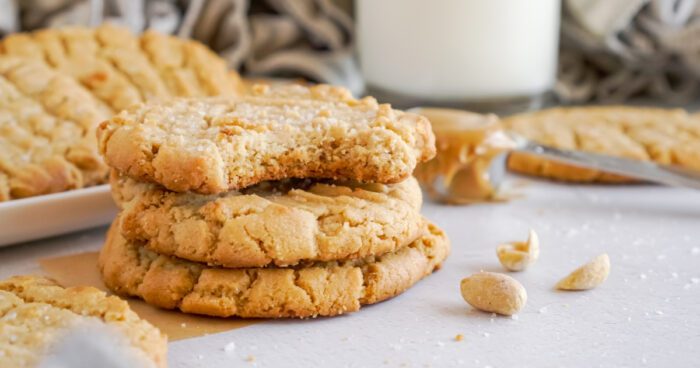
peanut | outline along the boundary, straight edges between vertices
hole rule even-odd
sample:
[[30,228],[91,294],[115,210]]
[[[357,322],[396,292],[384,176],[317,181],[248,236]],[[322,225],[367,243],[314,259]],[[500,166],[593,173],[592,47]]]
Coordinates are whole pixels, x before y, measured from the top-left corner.
[[497,255],[500,262],[504,267],[510,271],[520,271],[524,270],[530,265],[534,263],[539,257],[540,249],[538,236],[532,228],[529,232],[529,236],[527,242],[515,242],[507,244],[502,244],[497,247]]
[[483,311],[496,313],[503,315],[512,315],[516,313],[526,304],[527,296],[526,290],[518,281],[511,277],[503,274],[487,272],[479,272],[461,280],[461,292],[465,301],[475,308]]
[[608,277],[610,270],[610,261],[608,255],[604,253],[596,257],[589,262],[575,270],[557,283],[556,288],[563,290],[587,290],[595,288],[604,282]]

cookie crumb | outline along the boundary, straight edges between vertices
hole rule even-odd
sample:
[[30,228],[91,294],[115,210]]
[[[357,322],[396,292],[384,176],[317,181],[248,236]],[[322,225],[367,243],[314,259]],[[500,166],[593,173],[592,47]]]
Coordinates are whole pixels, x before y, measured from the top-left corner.
[[229,353],[234,351],[236,347],[235,343],[232,341],[225,345],[224,350],[225,352]]
[[256,358],[255,357],[254,355],[249,355],[246,359],[247,362],[254,362]]
[[459,342],[464,340],[464,338],[463,334],[457,334],[454,338],[455,341]]

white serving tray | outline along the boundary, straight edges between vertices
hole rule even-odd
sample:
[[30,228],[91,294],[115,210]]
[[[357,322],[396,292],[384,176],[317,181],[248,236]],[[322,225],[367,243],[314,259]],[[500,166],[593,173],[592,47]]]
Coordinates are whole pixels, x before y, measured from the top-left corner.
[[101,185],[93,187],[52,194],[2,202],[0,202],[0,247],[95,227],[109,223],[114,217],[118,210],[111,197],[109,185]]

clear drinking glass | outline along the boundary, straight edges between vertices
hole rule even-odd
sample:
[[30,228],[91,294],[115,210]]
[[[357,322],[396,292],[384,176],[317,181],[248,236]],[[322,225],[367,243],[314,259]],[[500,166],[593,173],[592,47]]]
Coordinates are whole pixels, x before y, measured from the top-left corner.
[[421,106],[450,106],[485,112],[497,112],[539,104],[554,85],[556,75],[560,16],[560,0],[356,0],[356,14],[359,60],[369,94],[400,107]]

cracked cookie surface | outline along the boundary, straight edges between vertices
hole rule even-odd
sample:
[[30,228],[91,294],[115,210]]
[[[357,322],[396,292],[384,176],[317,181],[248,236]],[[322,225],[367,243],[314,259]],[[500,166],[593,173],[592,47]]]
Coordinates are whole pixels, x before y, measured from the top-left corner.
[[290,85],[272,87],[256,85],[248,95],[231,98],[205,98],[179,99],[143,104],[117,115],[100,125],[98,132],[100,149],[108,165],[122,173],[141,181],[155,182],[173,191],[192,191],[202,194],[214,194],[247,187],[264,181],[291,178],[316,178],[383,183],[396,183],[410,176],[417,163],[432,158],[435,153],[434,137],[428,120],[418,115],[398,111],[369,97],[357,101],[346,89],[324,85],[309,87]]
[[140,244],[124,240],[114,223],[108,232],[106,242],[100,253],[99,267],[106,285],[116,293],[138,297],[153,305],[169,309],[178,309],[184,312],[222,317],[270,318],[331,316],[356,311],[363,305],[376,303],[398,295],[441,266],[449,252],[449,241],[443,231],[426,221],[424,236],[395,252],[380,256],[342,262],[319,262],[296,268],[259,268],[231,269],[208,267],[202,264],[156,254]]
[[0,281],[0,360],[3,366],[14,367],[33,367],[40,363],[43,356],[51,353],[52,346],[61,342],[69,330],[84,328],[100,328],[110,333],[114,333],[114,343],[124,344],[113,348],[120,348],[122,353],[131,357],[130,362],[139,363],[143,366],[166,367],[167,338],[157,329],[131,311],[125,301],[91,287],[79,287],[63,288],[52,280],[36,276],[16,276]]
[[[617,106],[585,107],[556,108],[509,117],[503,121],[505,127],[535,141],[560,148],[586,151],[639,160],[654,161],[659,163],[677,165],[691,169],[700,170],[700,120],[682,110],[675,109],[644,108]],[[565,181],[580,182],[632,182],[632,179],[598,171],[555,162],[524,153],[513,152],[508,158],[508,168],[521,173]]]
[[189,193],[172,192],[156,185],[138,182],[113,172],[110,180],[115,199],[122,208],[119,226],[122,236],[131,241],[144,242],[148,248],[156,252],[198,262],[232,268],[294,265],[300,262],[342,260],[383,254],[395,251],[420,237],[424,229],[422,217],[419,213],[422,197],[417,181],[412,177],[398,184],[331,184],[306,180],[291,180],[279,182],[266,182],[242,191],[208,196]]

